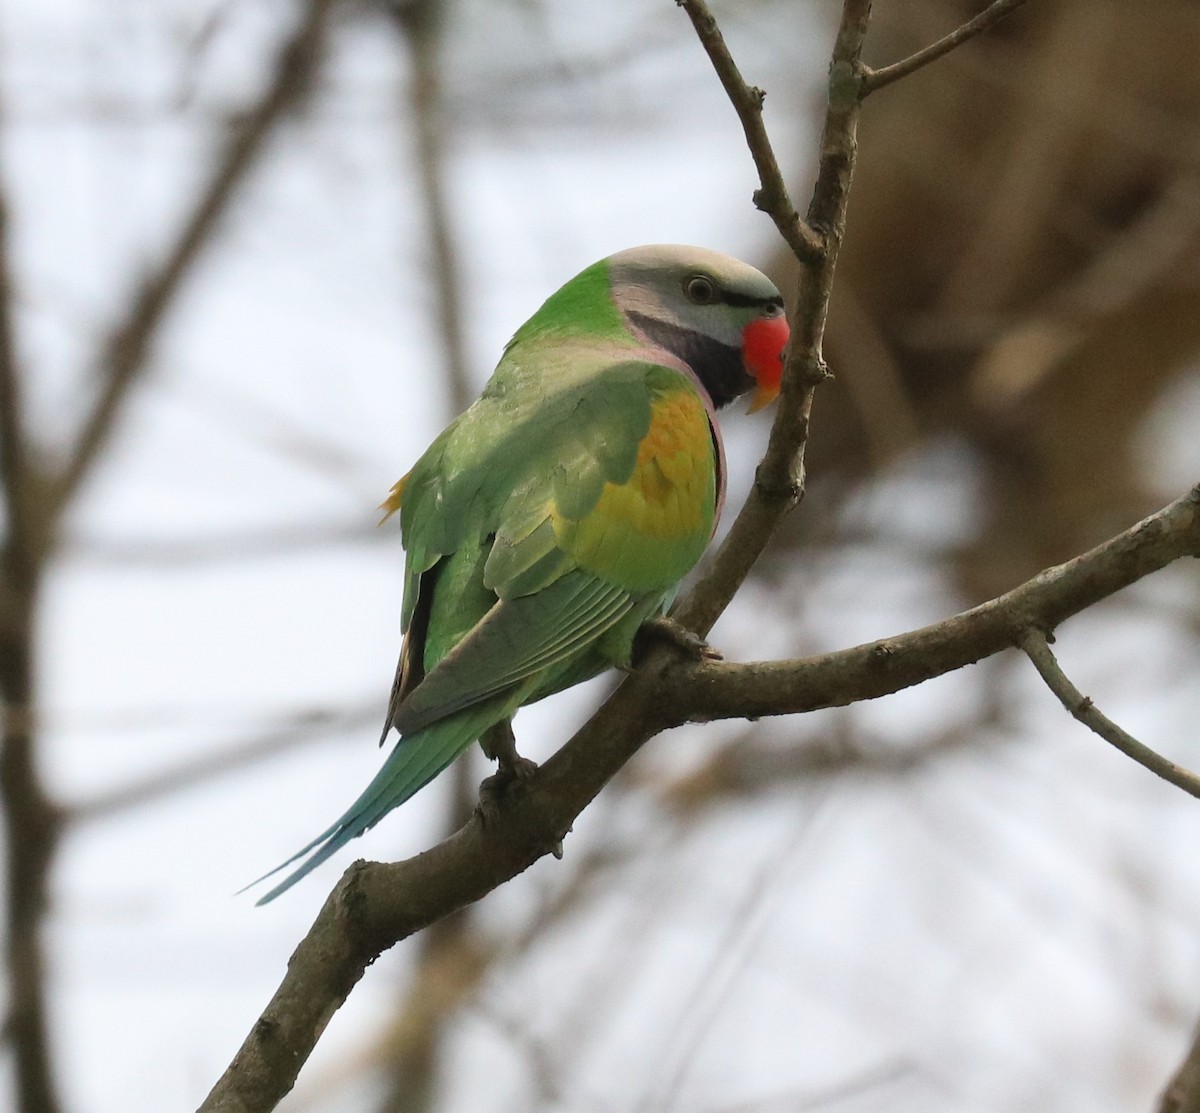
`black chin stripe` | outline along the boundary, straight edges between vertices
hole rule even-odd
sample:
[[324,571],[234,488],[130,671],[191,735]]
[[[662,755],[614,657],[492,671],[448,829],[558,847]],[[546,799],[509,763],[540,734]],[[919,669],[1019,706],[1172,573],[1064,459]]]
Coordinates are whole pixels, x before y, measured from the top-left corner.
[[740,348],[724,344],[706,335],[635,312],[629,312],[627,316],[631,323],[652,342],[670,351],[691,367],[706,390],[716,408],[722,408],[755,387],[754,379],[746,373]]

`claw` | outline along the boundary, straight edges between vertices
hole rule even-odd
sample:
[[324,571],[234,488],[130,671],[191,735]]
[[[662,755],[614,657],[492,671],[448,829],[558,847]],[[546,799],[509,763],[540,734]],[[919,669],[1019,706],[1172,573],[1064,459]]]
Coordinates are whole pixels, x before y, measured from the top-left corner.
[[722,654],[710,645],[699,635],[667,617],[661,616],[646,620],[639,629],[636,641],[641,644],[637,646],[639,657],[648,649],[646,642],[653,639],[667,642],[692,660],[698,662],[723,660]]

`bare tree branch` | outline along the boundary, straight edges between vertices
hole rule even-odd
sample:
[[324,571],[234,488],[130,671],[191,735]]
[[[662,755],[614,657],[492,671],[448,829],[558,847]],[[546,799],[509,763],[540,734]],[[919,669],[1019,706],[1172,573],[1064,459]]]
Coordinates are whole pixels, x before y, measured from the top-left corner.
[[[8,996],[7,1032],[15,1060],[17,1107],[24,1113],[56,1113],[61,1108],[48,1040],[45,956],[42,923],[47,901],[47,880],[61,828],[57,811],[45,792],[36,764],[36,740],[29,714],[5,715],[3,744],[0,750],[0,788],[6,849],[5,953]],[[6,611],[0,634],[0,696],[5,708],[28,709],[34,705],[34,624],[36,585],[40,578],[35,573],[30,582],[31,593],[5,599]]]
[[299,713],[256,735],[216,752],[206,752],[196,758],[62,808],[63,822],[74,824],[104,819],[246,768],[334,733],[350,733],[378,720],[380,712],[378,706],[373,702],[370,706],[337,711],[316,709]]
[[3,712],[3,737],[0,746],[0,790],[5,838],[5,966],[8,1002],[5,1029],[14,1058],[16,1102],[22,1113],[56,1113],[61,1108],[49,1045],[42,919],[46,904],[46,879],[59,831],[58,817],[37,773],[33,715],[35,681],[34,644],[37,603],[42,578],[45,537],[38,498],[42,480],[26,435],[14,330],[14,292],[8,241],[9,212],[7,192],[0,183],[0,475],[5,505],[5,528],[0,550],[0,708]]
[[1019,645],[1029,628],[1048,629],[1182,557],[1200,555],[1200,491],[1199,487],[1108,541],[1063,564],[1050,568],[1009,592],[962,613],[907,634],[803,660],[744,664],[706,662],[666,673],[658,679],[660,707],[686,703],[688,721],[798,713],[875,698],[974,663],[1005,648]]
[[765,454],[748,497],[720,548],[693,590],[672,613],[677,622],[703,635],[711,629],[786,514],[797,505],[803,493],[803,459],[815,387],[829,376],[821,353],[829,298],[844,229],[847,203],[857,150],[860,56],[870,17],[871,0],[844,0],[829,76],[828,105],[820,145],[819,169],[808,211],[808,224],[823,237],[824,250],[817,259],[802,257],[793,328],[778,407]]
[[446,142],[441,81],[438,56],[442,21],[446,18],[443,0],[391,0],[385,5],[404,34],[409,45],[412,69],[407,106],[415,133],[417,159],[429,246],[435,297],[446,376],[449,386],[449,408],[453,417],[467,407],[475,394],[469,373],[462,317],[463,295],[459,255],[454,241],[446,163]]
[[575,736],[517,791],[503,799],[487,825],[476,816],[447,840],[416,857],[394,864],[356,862],[345,872],[290,961],[283,983],[201,1108],[202,1113],[255,1113],[271,1109],[290,1088],[325,1026],[371,962],[386,948],[487,894],[553,850],[582,810],[646,740],[672,725],[710,718],[792,713],[846,704],[891,693],[960,668],[1016,644],[1029,627],[1050,628],[1181,557],[1200,554],[1200,492],[1198,488],[1113,539],[972,610],[904,635],[805,660],[755,664],[697,663],[660,646]]
[[984,11],[946,36],[899,62],[877,69],[864,68],[862,90],[863,97],[920,69],[985,31],[1007,15],[1024,4],[1027,0],[995,0]]
[[802,263],[819,261],[826,252],[822,235],[802,219],[792,203],[763,122],[764,90],[747,85],[729,51],[715,19],[704,0],[675,0],[688,15],[741,122],[749,149],[759,173],[761,186],[753,198],[755,205],[773,218],[780,233]]
[[1133,737],[1099,711],[1090,698],[1082,695],[1063,671],[1051,649],[1046,634],[1032,627],[1019,638],[1020,647],[1027,655],[1047,685],[1073,717],[1129,757],[1160,777],[1194,797],[1200,798],[1200,777],[1159,754]]
[[396,536],[377,527],[377,520],[315,520],[251,529],[240,529],[174,538],[135,536],[116,538],[88,536],[60,541],[57,552],[60,559],[76,560],[93,565],[127,568],[152,567],[157,569],[273,559],[280,556],[355,546],[378,547],[397,546]]

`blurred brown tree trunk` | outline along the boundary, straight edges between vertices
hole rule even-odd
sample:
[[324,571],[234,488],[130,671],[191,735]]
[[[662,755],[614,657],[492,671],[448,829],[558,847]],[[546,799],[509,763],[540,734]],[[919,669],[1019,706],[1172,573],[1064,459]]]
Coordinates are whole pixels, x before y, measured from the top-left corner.
[[[860,130],[861,156],[829,326],[829,362],[838,379],[822,393],[809,456],[813,475],[860,477],[921,442],[948,434],[962,439],[983,466],[986,488],[980,535],[960,556],[957,573],[969,598],[987,597],[1082,549],[1150,509],[1157,501],[1139,472],[1135,434],[1166,384],[1194,360],[1200,341],[1200,7],[1188,0],[1130,4],[1115,0],[1044,0],[1024,7],[976,42],[870,98]],[[872,64],[894,62],[948,31],[986,6],[964,0],[895,0],[877,6],[870,43]]]

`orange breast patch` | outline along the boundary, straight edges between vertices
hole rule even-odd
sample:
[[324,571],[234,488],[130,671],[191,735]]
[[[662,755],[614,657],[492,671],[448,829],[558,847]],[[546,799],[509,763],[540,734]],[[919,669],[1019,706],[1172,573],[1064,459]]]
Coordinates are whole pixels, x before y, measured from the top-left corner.
[[[626,487],[632,497],[644,504],[644,521],[648,531],[663,536],[674,536],[703,529],[711,522],[713,510],[713,449],[707,414],[700,400],[688,390],[661,396],[653,403],[650,428],[640,444],[634,471]],[[601,501],[622,489],[609,484]]]
[[659,590],[678,581],[697,562],[711,536],[715,511],[715,472],[712,438],[704,405],[688,390],[660,394],[652,404],[651,426],[640,444],[634,470],[625,484],[606,483],[594,508],[579,521],[566,521],[554,510],[551,515],[558,543],[585,569],[634,591]]

